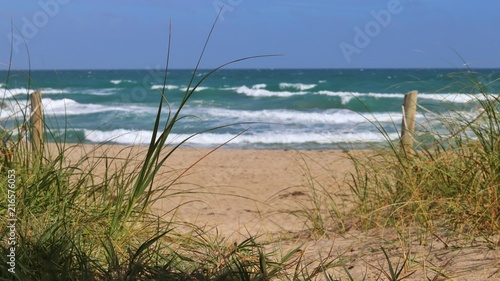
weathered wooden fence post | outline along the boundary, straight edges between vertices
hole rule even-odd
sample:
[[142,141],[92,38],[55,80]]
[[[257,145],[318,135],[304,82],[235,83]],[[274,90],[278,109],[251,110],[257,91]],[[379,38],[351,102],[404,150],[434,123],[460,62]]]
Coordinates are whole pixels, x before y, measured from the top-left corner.
[[403,117],[401,135],[401,145],[402,149],[406,152],[412,152],[413,150],[414,136],[414,132],[416,115],[417,99],[418,91],[411,91],[405,95],[404,99],[403,110]]
[[43,115],[42,110],[41,91],[36,91],[31,94],[31,108],[30,125],[31,133],[30,131],[31,142],[33,154],[37,156],[41,155],[42,151],[43,131]]

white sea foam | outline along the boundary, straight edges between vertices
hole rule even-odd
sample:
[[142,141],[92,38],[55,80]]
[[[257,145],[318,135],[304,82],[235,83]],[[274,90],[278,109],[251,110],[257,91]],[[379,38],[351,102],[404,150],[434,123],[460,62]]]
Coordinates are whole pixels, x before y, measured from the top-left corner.
[[119,90],[116,88],[106,88],[102,89],[94,89],[76,90],[75,90],[70,93],[79,93],[88,95],[103,96],[107,96],[115,94]]
[[306,91],[316,87],[316,84],[311,84],[293,83],[286,83],[284,82],[279,84],[280,89],[293,88],[302,91]]
[[248,88],[247,86],[243,86],[235,88],[235,89],[238,94],[242,94],[253,97],[288,97],[296,95],[304,95],[309,93],[307,92],[302,92],[304,91],[299,92],[281,91],[270,91],[263,88],[265,88],[265,84],[256,84],[258,85],[253,85],[252,88]]
[[[204,111],[207,115],[204,119],[228,119],[241,121],[258,122],[289,123],[298,123],[309,124],[313,123],[336,124],[354,123],[375,122],[393,122],[401,120],[401,113],[396,112],[376,113],[362,115],[353,111],[347,110],[339,110],[335,109],[318,112],[310,112],[290,110],[261,110],[257,111],[224,109],[218,108],[207,108],[203,110],[197,108],[199,116]],[[418,117],[422,117],[420,114]]]
[[480,100],[484,100],[488,97],[494,97],[494,95],[473,94],[453,93],[432,94],[422,93],[424,94],[419,94],[418,98],[424,99],[428,99],[432,100],[449,102],[458,103],[467,103]]
[[[2,94],[4,98],[8,98],[19,95],[26,95],[28,92],[31,93],[35,91],[34,89],[18,88],[14,88],[10,89],[2,89],[0,93],[1,96]],[[41,91],[42,95],[59,94],[66,94],[70,93],[70,91],[63,89],[43,88],[42,89],[38,89]]]
[[[69,114],[67,115],[76,114],[85,114],[85,110],[90,109],[84,105],[81,105],[70,99],[54,100],[47,98],[42,98],[42,102],[45,114],[50,114],[60,115]],[[4,100],[2,107],[0,111],[0,117],[3,121],[3,119],[12,118],[22,118],[25,116],[30,114],[30,107],[26,100],[27,99],[18,99],[16,100]],[[83,110],[83,112],[77,113],[78,110]],[[6,99],[9,95],[6,93]]]
[[[167,140],[167,144],[179,144],[187,139],[186,144],[209,146],[222,144],[231,140],[229,143],[242,145],[247,144],[302,144],[309,143],[324,144],[344,142],[357,143],[365,143],[382,142],[387,141],[387,137],[377,132],[324,132],[320,133],[300,132],[287,132],[278,134],[274,132],[265,132],[254,134],[249,133],[240,135],[235,138],[236,134],[222,133],[204,133],[193,136],[188,134],[171,134]],[[110,131],[88,130],[84,129],[85,140],[97,143],[108,142],[112,142],[122,144],[148,144],[152,136],[152,131],[140,130],[131,130],[119,129]],[[388,139],[393,140],[398,138],[398,133],[388,134]]]
[[[487,97],[481,94],[450,93],[437,93],[433,94],[427,93],[419,93],[418,98],[445,102],[463,103],[467,103],[478,100],[483,100]],[[348,92],[341,92],[329,91],[323,90],[318,92],[318,94],[332,96],[337,96],[341,98],[342,104],[346,104],[354,98],[368,97],[377,99],[382,98],[394,98],[403,99],[405,94],[393,93],[370,93]]]
[[91,142],[98,143],[109,142],[113,142],[123,144],[146,144],[150,142],[152,135],[152,131],[140,130],[135,131],[122,129],[118,129],[110,131],[89,130],[85,129],[84,130],[85,139]]
[[130,80],[110,80],[111,83],[117,85],[123,83],[135,83],[134,81]]
[[18,105],[14,106],[9,105],[7,106],[4,105],[4,108],[1,108],[0,111],[0,121],[4,121],[8,119],[17,118],[22,118],[24,112],[27,112],[26,108]]
[[4,99],[8,98],[12,98],[12,97],[17,95],[26,94],[26,89],[22,89],[18,88],[20,89],[1,89],[0,92],[0,98]]
[[[46,88],[42,88],[38,90],[42,93],[42,96],[46,95],[65,94],[76,94],[80,93],[94,95],[110,95],[115,93],[117,89],[116,88],[96,89],[86,89],[82,90],[74,89],[62,89]],[[11,97],[19,95],[25,95],[29,92],[31,93],[35,91],[33,88],[29,90],[25,88],[15,88],[11,89],[2,90],[6,98]]]
[[[386,137],[379,133],[374,132],[354,133],[338,133],[334,132],[314,133],[307,132],[285,133],[265,132],[266,133],[252,134],[243,134],[234,138],[236,136],[232,134],[224,134],[206,133],[194,136],[194,137],[186,142],[189,143],[203,145],[211,144],[214,145],[220,144],[226,142],[231,139],[230,144],[297,144],[311,143],[324,144],[344,142],[361,142],[365,143],[380,142],[386,141]],[[178,135],[172,138],[175,143],[188,137],[190,135]],[[391,140],[398,138],[398,133],[388,135]]]
[[404,98],[404,94],[390,93],[366,93],[352,92],[338,91],[340,92],[323,90],[318,92],[317,93],[317,94],[330,96],[336,96],[341,98],[341,100],[342,104],[346,104],[350,102],[353,98],[367,97],[376,98]]
[[[245,85],[240,87],[230,88],[240,94],[255,97],[287,97],[299,95],[314,94],[333,96],[341,97],[343,103],[348,103],[352,98],[356,97],[365,96],[369,96],[377,98],[386,97],[393,97],[400,98],[405,96],[401,94],[388,94],[380,93],[382,94],[372,93],[343,92],[328,91],[324,90],[317,92],[309,92],[305,91],[307,87],[304,87],[305,84],[292,84],[297,86],[290,87],[301,90],[297,92],[289,91],[271,91],[265,89],[265,84],[258,84],[253,86],[250,88]],[[279,87],[282,89],[286,89],[287,87],[281,86],[282,82]],[[306,86],[312,86],[310,85],[305,85]],[[298,86],[299,85],[304,85],[302,86]],[[298,88],[302,87],[302,89]]]
[[[298,90],[297,92],[291,91],[273,91],[267,90],[265,84],[261,84],[253,85],[250,89],[247,85],[226,89],[234,90],[238,93],[253,97],[289,97],[299,95],[313,94],[316,95],[323,95],[340,97],[342,104],[347,104],[352,100],[358,98],[372,98],[377,99],[386,98],[403,99],[405,94],[399,93],[376,93],[370,92],[366,93],[356,92],[322,90],[315,92],[306,91],[316,87],[316,84],[286,83],[280,83],[280,89],[294,89]],[[481,94],[451,93],[419,93],[419,99],[433,100],[437,101],[459,103],[467,103],[478,100],[483,100],[487,97]]]
[[[199,92],[210,88],[208,87],[198,86],[195,90],[195,92]],[[185,91],[187,90],[187,87],[184,87],[179,89],[184,92]],[[191,86],[190,91],[193,89]]]
[[59,89],[47,88],[43,88],[39,91],[43,94],[41,95],[48,94],[66,94],[70,93],[70,91],[65,89]]
[[[165,84],[165,89],[170,90],[178,89],[179,87],[175,85],[166,85]],[[150,89],[155,90],[162,90],[164,86],[164,85],[154,85],[150,87],[152,88]]]
[[96,113],[117,111],[126,112],[143,113],[145,112],[154,114],[156,109],[155,108],[151,108],[139,106],[129,106],[131,105],[123,106],[111,105],[89,104],[82,104],[70,99],[65,98],[59,100],[55,100],[43,98],[42,103],[44,106],[44,111],[49,114],[56,115],[79,115]]

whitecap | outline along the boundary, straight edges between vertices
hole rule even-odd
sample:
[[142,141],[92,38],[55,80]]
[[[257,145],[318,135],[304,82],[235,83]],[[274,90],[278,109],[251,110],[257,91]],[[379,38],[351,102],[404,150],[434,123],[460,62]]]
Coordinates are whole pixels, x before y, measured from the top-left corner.
[[154,90],[163,90],[164,86],[166,88],[164,89],[171,90],[178,89],[179,87],[175,85],[155,85],[151,86],[151,89]]
[[122,144],[145,144],[149,143],[152,137],[152,131],[142,130],[134,130],[118,129],[109,131],[91,130],[84,129],[85,140],[96,143],[112,142]]
[[258,84],[253,86],[251,87],[253,88],[249,88],[246,86],[242,86],[235,89],[238,94],[242,94],[253,97],[288,97],[296,95],[304,95],[308,93],[306,92],[300,92],[280,91],[276,91],[278,92],[266,90],[261,86],[266,84]]
[[418,98],[425,99],[440,101],[446,102],[461,103],[467,103],[479,100],[484,100],[488,98],[489,97],[494,97],[494,95],[490,94],[491,95],[479,94],[475,94],[453,93],[442,93],[436,94],[424,93],[420,94],[419,92]]
[[48,94],[66,94],[70,93],[70,91],[65,89],[59,89],[47,88],[43,88],[39,91],[43,94],[41,95]]
[[[418,98],[421,99],[426,99],[440,101],[444,102],[463,103],[468,103],[477,100],[483,100],[492,95],[475,94],[455,93],[436,93],[432,94],[428,93],[419,93]],[[391,98],[404,99],[405,94],[397,93],[371,93],[349,92],[339,92],[323,90],[316,93],[322,95],[335,96],[340,97],[342,104],[347,104],[354,98],[369,97],[377,99],[382,98]]]
[[135,83],[134,81],[130,80],[110,80],[110,83],[117,85],[123,83]]
[[[184,142],[189,145],[197,145],[208,146],[219,145],[227,142],[240,145],[247,144],[301,144],[308,143],[325,144],[345,142],[352,143],[365,143],[384,142],[397,139],[400,136],[396,133],[385,135],[375,132],[330,132],[326,131],[317,133],[305,132],[288,132],[276,134],[275,132],[249,133],[238,135],[227,133],[203,133],[195,135],[191,134],[172,134],[168,136],[166,143],[175,145]],[[91,130],[84,129],[85,140],[96,143],[111,142],[122,144],[148,144],[152,138],[153,132],[145,130],[134,130],[118,129],[109,131]]]
[[[13,88],[11,89],[2,89],[2,93],[4,98],[10,98],[19,95],[25,95],[29,92],[31,93],[35,91],[36,90],[31,89],[21,88]],[[39,90],[42,94],[42,96],[44,95],[57,94],[66,94],[70,93],[70,91],[63,89],[43,88]]]
[[[198,86],[195,90],[195,92],[198,92],[209,89],[209,87]],[[186,86],[185,87],[179,89],[184,92],[188,90]],[[190,91],[192,91],[193,87],[192,86],[189,90]]]
[[105,88],[103,89],[90,89],[78,90],[74,90],[73,93],[79,93],[88,95],[103,96],[107,96],[111,95],[116,94],[119,89],[117,88]]
[[65,99],[55,100],[43,98],[42,101],[46,113],[56,115],[80,115],[114,111],[125,112],[150,113],[154,114],[156,109],[151,107],[135,106],[102,105],[100,104],[85,104],[79,103],[71,99],[63,98]]
[[249,144],[303,144],[308,143],[325,144],[345,142],[354,143],[366,143],[383,142],[396,139],[400,136],[396,133],[392,133],[385,136],[377,132],[330,132],[326,131],[317,133],[305,132],[281,132],[278,134],[274,132],[253,133],[247,133],[240,135],[235,138],[236,135],[227,133],[205,133],[194,136],[185,134],[171,135],[171,143],[179,143],[190,137],[192,137],[185,143],[200,145],[216,145],[228,142],[230,140],[229,144],[236,144],[240,145]]
[[345,92],[341,91],[339,92],[323,90],[318,92],[317,93],[317,94],[330,96],[336,96],[341,98],[341,102],[342,104],[346,104],[350,102],[353,98],[365,97],[380,98],[404,98],[404,94],[390,93],[371,93],[349,92]]
[[[320,123],[329,124],[362,123],[367,122],[391,122],[401,120],[401,113],[393,112],[365,114],[365,115],[346,109],[340,110],[336,109],[321,111],[314,111],[312,112],[280,109],[270,110],[259,110],[255,111],[245,110],[237,110],[217,108],[198,108],[191,114],[196,115],[208,120],[215,119],[224,119],[235,120],[239,122],[266,122],[279,123],[322,124]],[[421,115],[417,115],[417,118],[424,117]]]
[[311,89],[317,86],[316,84],[311,84],[293,83],[286,83],[284,82],[279,84],[280,89],[293,88],[302,91],[306,91]]

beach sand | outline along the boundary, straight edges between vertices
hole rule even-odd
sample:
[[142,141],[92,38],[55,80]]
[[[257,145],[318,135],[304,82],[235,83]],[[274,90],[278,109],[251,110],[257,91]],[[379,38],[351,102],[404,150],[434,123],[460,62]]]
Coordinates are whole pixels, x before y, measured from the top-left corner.
[[[311,183],[322,184],[328,181],[328,186],[321,187],[338,196],[337,204],[343,204],[348,188],[340,183],[352,169],[352,165],[346,154],[339,150],[324,151],[260,150],[244,150],[222,149],[215,150],[191,148],[183,148],[175,151],[163,166],[156,179],[156,184],[160,187],[169,186],[167,194],[179,193],[159,201],[153,207],[158,214],[169,215],[170,211],[180,205],[185,205],[176,210],[176,218],[202,226],[217,227],[218,231],[227,235],[233,235],[237,233],[257,235],[263,232],[283,230],[290,231],[303,231],[304,223],[289,213],[297,209],[296,203],[307,199]],[[147,147],[129,147],[116,145],[95,147],[91,145],[83,145],[70,149],[68,162],[75,163],[85,155],[91,155],[91,159],[105,155],[119,159],[144,158]],[[97,172],[103,172],[104,166],[102,162],[98,167]],[[165,148],[166,153],[171,149]],[[170,185],[175,178],[175,183]]]
[[[442,280],[448,278],[459,280],[500,280],[500,250],[488,248],[479,238],[465,244],[463,239],[442,233],[423,235],[409,226],[407,233],[398,234],[393,229],[379,228],[361,231],[355,219],[349,217],[348,212],[354,206],[350,189],[346,181],[354,166],[343,150],[315,151],[269,150],[243,150],[221,149],[212,152],[206,149],[183,148],[174,152],[157,176],[158,188],[169,186],[167,193],[172,195],[153,204],[154,212],[167,218],[174,216],[177,221],[191,223],[225,239],[229,242],[239,242],[252,235],[266,241],[279,238],[279,242],[268,246],[284,249],[291,249],[302,245],[305,260],[314,261],[329,256],[338,257],[356,280],[372,280],[385,279],[382,269],[388,272],[388,267],[380,247],[389,251],[393,265],[402,263],[405,256],[409,254],[410,262],[406,265],[405,274],[415,273],[405,280]],[[314,234],[312,222],[299,212],[306,210],[314,210],[313,189],[324,199],[324,191],[331,195],[343,218],[343,226],[335,218],[326,221],[324,234]],[[135,155],[139,160],[145,153],[146,147],[102,146],[97,148],[89,144],[69,149],[68,161],[75,162],[85,154],[128,158]],[[346,279],[345,270],[340,263],[334,275]],[[369,151],[350,152],[361,157],[369,157]],[[103,172],[104,166],[100,164],[97,171]],[[330,217],[328,213],[322,212],[325,218]],[[400,237],[406,237],[404,242]]]

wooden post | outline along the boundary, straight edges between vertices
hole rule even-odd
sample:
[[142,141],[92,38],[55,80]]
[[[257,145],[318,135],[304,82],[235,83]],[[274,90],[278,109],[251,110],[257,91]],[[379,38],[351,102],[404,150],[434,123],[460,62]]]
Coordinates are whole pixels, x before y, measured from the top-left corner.
[[36,91],[31,94],[31,111],[30,122],[32,151],[33,151],[34,155],[41,155],[42,144],[43,136],[43,118],[41,96],[41,91]]
[[403,117],[401,135],[401,143],[402,149],[406,152],[412,152],[413,150],[414,135],[414,131],[416,115],[417,99],[418,91],[411,91],[405,95],[404,99],[403,110]]

